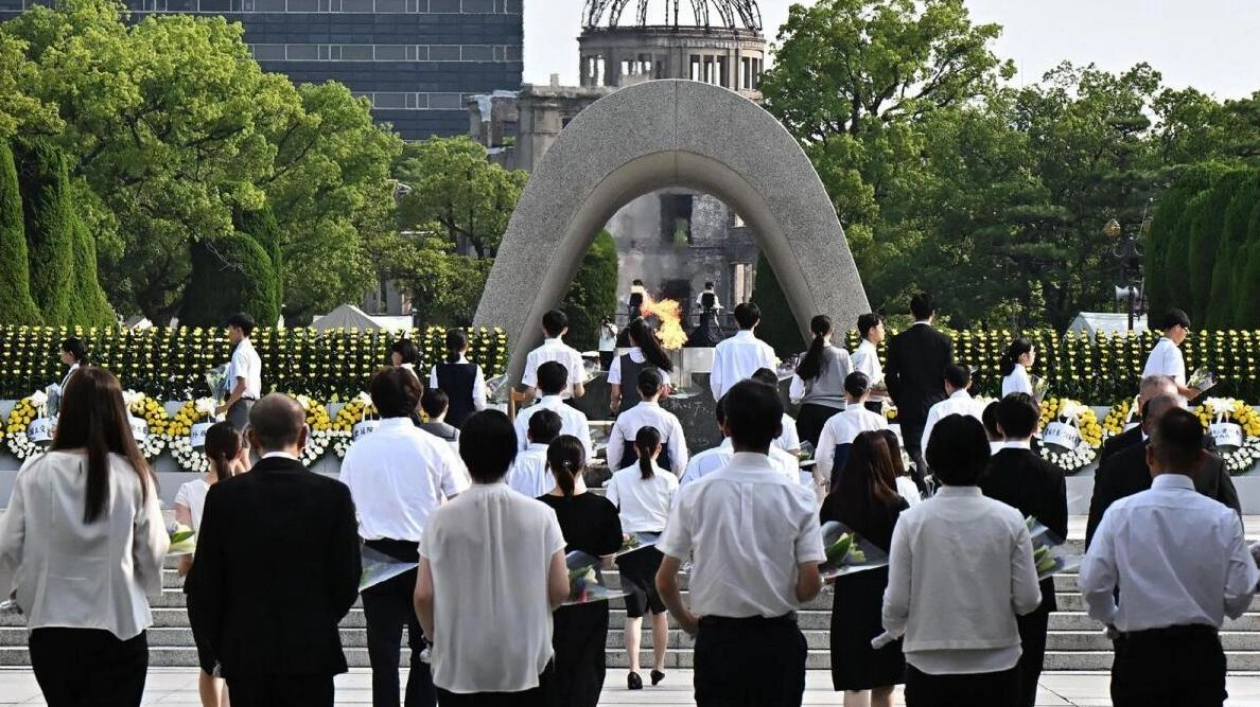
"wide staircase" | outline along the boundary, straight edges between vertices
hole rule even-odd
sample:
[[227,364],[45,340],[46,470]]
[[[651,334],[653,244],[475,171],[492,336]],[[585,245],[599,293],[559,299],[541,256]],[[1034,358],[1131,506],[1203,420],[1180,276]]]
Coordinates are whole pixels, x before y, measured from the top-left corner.
[[[1079,594],[1075,575],[1061,575],[1055,579],[1060,611],[1051,616],[1045,666],[1047,670],[1068,671],[1109,670],[1112,656],[1109,642],[1100,631],[1098,624],[1088,617]],[[164,575],[165,592],[154,604],[154,627],[148,631],[151,665],[195,667],[197,662],[179,577],[169,560]],[[1225,624],[1222,639],[1231,671],[1260,671],[1260,599],[1242,618]],[[830,664],[828,633],[833,595],[826,592],[800,611],[799,620],[810,648],[808,667],[812,669],[828,669]],[[22,616],[0,616],[0,665],[28,665],[27,637]],[[369,666],[362,610],[358,602],[341,624],[343,642],[350,666],[365,667]],[[626,668],[623,631],[624,606],[621,600],[613,600],[607,658],[610,669]],[[680,631],[672,622],[669,640],[668,666],[686,668],[692,665],[694,640]],[[650,667],[652,639],[650,630],[644,630],[642,664]],[[620,586],[617,572],[605,573],[609,586]],[[1080,540],[1071,541],[1075,552],[1080,552]]]

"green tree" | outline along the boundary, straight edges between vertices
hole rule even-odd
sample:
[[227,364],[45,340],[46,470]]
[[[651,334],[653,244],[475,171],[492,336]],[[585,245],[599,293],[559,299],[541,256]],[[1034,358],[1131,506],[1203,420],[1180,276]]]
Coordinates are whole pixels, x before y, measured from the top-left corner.
[[41,318],[30,291],[28,256],[23,213],[23,204],[13,152],[7,141],[0,139],[0,324],[38,324]]
[[95,240],[84,221],[76,215],[73,219],[73,277],[71,281],[69,316],[68,323],[89,328],[94,327],[104,328],[116,324],[116,318],[98,278],[98,266]]
[[34,82],[38,67],[25,56],[27,46],[25,42],[0,31],[0,141],[7,140],[20,133],[25,134],[51,132],[60,129],[62,124],[55,107],[27,94],[27,87]]
[[31,295],[40,312],[44,323],[50,325],[69,324],[71,291],[68,276],[72,274],[74,265],[73,244],[74,213],[70,197],[65,159],[60,150],[48,141],[37,140],[20,144],[15,152],[15,159],[22,167],[19,174],[29,265]]
[[569,318],[569,333],[566,338],[570,344],[579,350],[595,350],[598,345],[600,321],[602,317],[615,315],[617,305],[618,258],[616,244],[611,233],[605,230],[599,233],[580,264],[578,271],[563,300],[563,307]]
[[[1212,277],[1218,257],[1223,253],[1224,234],[1227,212],[1236,195],[1242,192],[1243,185],[1254,175],[1251,171],[1239,169],[1223,174],[1205,195],[1200,216],[1190,226],[1187,267],[1189,300],[1187,306],[1192,321],[1201,327],[1208,318],[1214,305],[1211,301]],[[1230,254],[1226,252],[1224,257],[1229,258]]]
[[1170,286],[1171,278],[1170,271],[1176,269],[1183,272],[1187,252],[1183,246],[1174,247],[1180,240],[1178,235],[1181,221],[1189,204],[1200,192],[1210,188],[1216,177],[1226,169],[1221,163],[1209,162],[1189,168],[1160,196],[1154,212],[1151,227],[1146,239],[1145,260],[1145,287],[1151,326],[1156,327],[1169,307],[1178,306],[1174,297],[1179,296],[1181,292],[1174,293]]
[[238,209],[233,213],[233,226],[236,233],[248,235],[266,252],[276,275],[277,297],[283,302],[283,235],[269,204],[260,209],[247,211]]
[[1235,281],[1235,270],[1244,268],[1239,267],[1240,261],[1244,263],[1243,250],[1248,243],[1248,230],[1256,205],[1260,203],[1260,172],[1252,172],[1238,190],[1226,209],[1217,258],[1212,271],[1210,289],[1210,303],[1203,325],[1207,330],[1222,330],[1236,327],[1236,309],[1235,304],[1238,291],[1245,283]]
[[1237,258],[1239,263],[1238,274],[1238,285],[1236,295],[1233,326],[1242,329],[1254,330],[1260,327],[1260,294],[1260,231],[1253,231],[1250,244],[1238,251]]
[[759,306],[762,317],[761,323],[757,329],[757,336],[773,347],[778,355],[783,358],[799,353],[804,350],[805,343],[792,311],[776,275],[765,256],[762,252],[758,257],[751,301]]
[[191,247],[192,277],[188,285],[188,294],[180,314],[180,323],[185,326],[218,327],[233,313],[242,311],[250,313],[260,324],[269,325],[278,320],[280,312],[277,290],[277,277],[265,249],[248,234],[233,233],[214,240],[197,243]]
[[1190,199],[1177,219],[1167,245],[1164,277],[1169,297],[1169,306],[1192,312],[1192,292],[1189,269],[1190,257],[1191,235],[1196,228],[1201,228],[1201,224],[1207,215],[1206,206],[1212,190],[1207,189],[1197,193]]

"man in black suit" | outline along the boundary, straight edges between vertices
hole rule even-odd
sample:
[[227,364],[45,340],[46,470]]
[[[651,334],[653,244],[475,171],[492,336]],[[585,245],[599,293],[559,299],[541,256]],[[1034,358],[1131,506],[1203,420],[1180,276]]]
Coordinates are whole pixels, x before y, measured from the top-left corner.
[[[1154,375],[1143,378],[1140,385],[1137,403],[1139,413],[1151,399],[1161,396],[1175,396],[1179,394],[1174,380],[1168,376],[1160,375]],[[1100,470],[1110,457],[1126,448],[1145,442],[1145,433],[1140,424],[1104,442],[1099,455],[1098,463]]]
[[[1088,548],[1107,508],[1117,500],[1151,488],[1152,480],[1146,454],[1150,430],[1168,410],[1185,407],[1184,399],[1177,394],[1156,396],[1145,404],[1141,429],[1146,439],[1114,453],[1099,469],[1095,476],[1095,482],[1086,529],[1086,548]],[[1231,508],[1241,516],[1241,505],[1234,485],[1220,457],[1210,452],[1205,455],[1203,464],[1193,476],[1196,489],[1201,493]]]
[[348,487],[307,470],[298,459],[306,441],[305,416],[300,404],[286,395],[274,394],[262,398],[251,410],[248,433],[251,444],[263,457],[248,473],[215,484],[207,496],[195,560],[186,584],[191,629],[207,643],[221,666],[234,707],[332,707],[334,700],[333,676],[347,671],[338,626],[357,598],[361,560],[355,512]]
[[[997,426],[1006,439],[1004,447],[992,457],[980,487],[985,495],[1018,509],[1025,517],[1033,516],[1052,533],[1066,540],[1068,529],[1068,512],[1065,477],[1061,469],[1032,451],[1030,443],[1040,417],[1040,410],[1033,398],[1025,393],[1014,393],[997,403]],[[1054,580],[1050,578],[1041,582],[1042,601],[1038,609],[1029,614],[1017,617],[1022,649],[1019,667],[1020,671],[1021,707],[1034,707],[1038,682],[1044,661],[1049,614],[1057,609]]]
[[911,299],[911,310],[916,320],[913,326],[893,338],[888,345],[885,372],[886,385],[898,411],[897,421],[900,425],[906,449],[914,460],[920,474],[926,470],[921,447],[922,436],[930,407],[946,398],[944,383],[946,367],[953,363],[952,342],[948,337],[932,328],[931,324],[936,314],[936,306],[929,294],[921,293]]

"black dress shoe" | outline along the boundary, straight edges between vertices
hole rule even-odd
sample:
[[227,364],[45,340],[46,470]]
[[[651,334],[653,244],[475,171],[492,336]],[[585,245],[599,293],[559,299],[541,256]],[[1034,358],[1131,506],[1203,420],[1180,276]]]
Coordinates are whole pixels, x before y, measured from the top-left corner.
[[654,669],[650,672],[651,684],[654,686],[658,685],[659,683],[663,681],[665,677],[665,673]]
[[634,672],[629,672],[627,681],[629,690],[639,690],[643,689],[643,684],[640,676]]

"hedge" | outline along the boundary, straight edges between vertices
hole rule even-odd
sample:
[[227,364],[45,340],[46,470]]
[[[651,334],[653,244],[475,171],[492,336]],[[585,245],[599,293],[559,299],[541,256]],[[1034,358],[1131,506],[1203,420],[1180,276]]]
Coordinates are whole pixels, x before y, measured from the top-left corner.
[[192,271],[180,315],[180,321],[191,327],[211,327],[220,325],[235,312],[250,312],[259,323],[276,323],[279,318],[278,279],[269,254],[252,236],[244,233],[232,233],[217,238],[211,243],[203,242],[194,244],[191,248]]
[[617,294],[618,262],[616,244],[611,234],[604,229],[597,236],[582,261],[575,277],[560,306],[569,318],[569,334],[565,337],[568,343],[580,351],[595,350],[598,346],[600,319],[605,316],[614,317],[617,309]]
[[30,291],[45,324],[62,324],[69,321],[72,274],[74,265],[73,246],[73,229],[76,216],[70,196],[67,168],[63,154],[47,142],[38,140],[15,149],[15,158],[18,168],[28,252]]
[[30,291],[28,253],[25,232],[22,201],[13,151],[7,142],[0,140],[0,323],[11,324],[31,324],[40,322],[40,316]]
[[[177,328],[153,328],[142,330],[24,327],[0,327],[0,399],[19,399],[62,379],[65,370],[58,360],[60,342],[72,332],[85,340],[92,361],[118,374],[124,387],[164,400],[177,400],[210,394],[204,379],[204,372],[229,360],[229,347],[224,329]],[[389,346],[401,335],[388,332],[331,331],[322,333],[307,328],[257,329],[252,338],[263,362],[263,389],[305,394],[329,402],[345,401],[364,390],[372,373],[387,362]],[[507,337],[501,330],[470,330],[469,360],[481,365],[489,378],[507,369]],[[407,333],[421,348],[425,367],[441,359],[445,329],[434,327]]]

